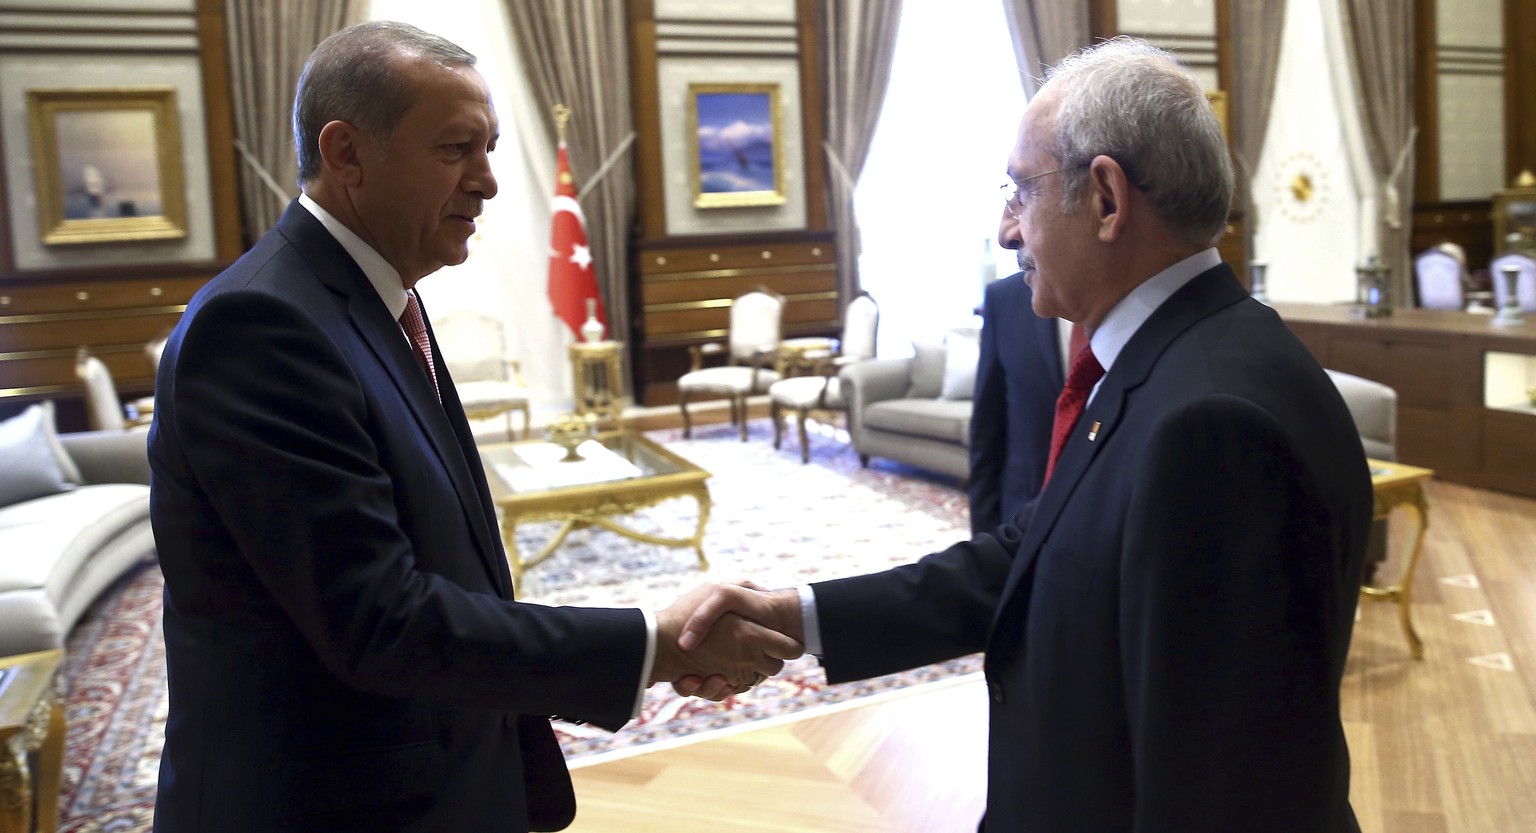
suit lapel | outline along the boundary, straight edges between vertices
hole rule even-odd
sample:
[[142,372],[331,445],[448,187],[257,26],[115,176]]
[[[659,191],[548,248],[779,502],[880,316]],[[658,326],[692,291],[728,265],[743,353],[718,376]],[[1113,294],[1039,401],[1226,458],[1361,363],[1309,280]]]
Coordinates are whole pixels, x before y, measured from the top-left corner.
[[495,525],[483,472],[477,478],[470,468],[479,461],[462,407],[443,363],[429,323],[427,325],[444,400],[440,404],[429,379],[399,326],[360,268],[315,217],[296,202],[291,203],[279,224],[285,236],[314,263],[319,279],[348,299],[348,315],[356,332],[383,366],[413,414],[419,428],[450,479],[473,532],[484,565],[492,582],[507,599],[512,595],[510,576],[498,538],[493,532]]
[[1041,548],[1082,477],[1124,420],[1127,396],[1145,382],[1159,357],[1174,339],[1202,319],[1247,297],[1229,267],[1223,263],[1195,277],[1160,306],[1131,338],[1104,379],[1064,447],[1048,485],[1041,494],[1010,571],[993,626],[1020,596],[1020,584],[1033,566]]

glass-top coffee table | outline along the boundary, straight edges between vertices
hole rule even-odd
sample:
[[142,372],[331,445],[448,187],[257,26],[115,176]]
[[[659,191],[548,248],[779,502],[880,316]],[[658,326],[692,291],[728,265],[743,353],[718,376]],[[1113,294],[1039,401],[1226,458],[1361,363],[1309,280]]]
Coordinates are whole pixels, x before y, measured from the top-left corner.
[[[643,542],[672,547],[693,547],[703,568],[709,567],[701,544],[712,504],[706,483],[709,473],[637,432],[623,430],[597,434],[576,449],[581,460],[564,461],[565,448],[540,440],[485,445],[479,448],[493,500],[500,510],[503,539],[514,581],[520,580],[523,572],[547,559],[576,527],[598,526]],[[660,537],[622,524],[616,518],[675,497],[692,497],[697,502],[698,514],[694,535],[689,538]],[[520,522],[562,521],[557,534],[532,559],[523,559],[516,543],[516,528]]]

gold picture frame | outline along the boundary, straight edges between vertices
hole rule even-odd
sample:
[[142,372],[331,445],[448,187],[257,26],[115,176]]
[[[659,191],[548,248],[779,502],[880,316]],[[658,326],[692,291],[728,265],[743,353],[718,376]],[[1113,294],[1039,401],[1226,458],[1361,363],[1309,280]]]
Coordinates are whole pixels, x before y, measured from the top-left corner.
[[695,208],[731,208],[781,205],[786,203],[781,94],[777,83],[693,83],[688,86],[689,115],[690,171]]
[[1491,208],[1494,235],[1493,251],[1496,256],[1511,252],[1530,253],[1536,249],[1536,178],[1528,171],[1522,171],[1509,187],[1495,191],[1491,194]]
[[187,237],[188,215],[175,87],[169,85],[26,90],[26,102],[33,158],[40,238],[47,246],[175,239]]

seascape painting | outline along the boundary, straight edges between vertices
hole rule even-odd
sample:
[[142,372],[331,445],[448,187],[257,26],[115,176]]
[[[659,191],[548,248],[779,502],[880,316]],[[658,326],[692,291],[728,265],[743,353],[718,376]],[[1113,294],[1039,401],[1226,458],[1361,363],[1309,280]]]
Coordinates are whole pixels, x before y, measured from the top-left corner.
[[695,204],[700,207],[775,205],[784,203],[779,130],[778,85],[695,85],[690,88],[693,108],[695,151]]

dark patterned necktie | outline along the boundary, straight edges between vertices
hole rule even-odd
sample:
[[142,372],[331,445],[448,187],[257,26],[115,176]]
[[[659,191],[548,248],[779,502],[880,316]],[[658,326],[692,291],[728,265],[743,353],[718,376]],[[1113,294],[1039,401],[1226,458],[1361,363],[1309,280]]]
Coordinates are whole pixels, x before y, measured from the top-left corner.
[[400,319],[400,324],[412,343],[416,356],[428,374],[435,392],[441,403],[441,395],[436,375],[430,343],[421,307],[414,292],[407,292],[407,306]]
[[1067,439],[1080,419],[1092,389],[1105,372],[1089,346],[1085,344],[1074,357],[1064,387],[1057,400],[1053,428],[1052,440],[1045,479],[1047,484]]

